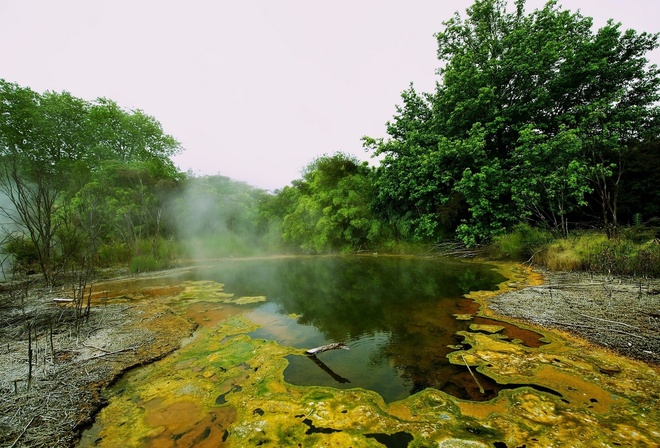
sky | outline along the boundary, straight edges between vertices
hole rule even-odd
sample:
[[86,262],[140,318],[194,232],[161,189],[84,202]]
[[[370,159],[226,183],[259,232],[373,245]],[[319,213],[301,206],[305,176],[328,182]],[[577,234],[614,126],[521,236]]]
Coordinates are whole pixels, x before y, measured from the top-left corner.
[[[123,109],[139,109],[160,121],[165,132],[175,137],[185,150],[172,159],[181,170],[200,175],[223,175],[273,192],[300,178],[302,169],[317,157],[342,152],[375,163],[361,145],[361,136],[385,137],[385,123],[393,117],[402,92],[413,82],[417,91],[432,91],[438,79],[435,35],[457,10],[462,16],[473,0],[333,0],[233,0],[0,0],[0,78],[37,91],[65,91],[90,101],[103,97],[116,101]],[[596,28],[612,18],[627,29],[659,33],[660,0],[562,0],[562,7],[594,18]],[[544,0],[527,0],[527,11],[543,6]],[[660,64],[660,51],[649,55],[652,62]]]

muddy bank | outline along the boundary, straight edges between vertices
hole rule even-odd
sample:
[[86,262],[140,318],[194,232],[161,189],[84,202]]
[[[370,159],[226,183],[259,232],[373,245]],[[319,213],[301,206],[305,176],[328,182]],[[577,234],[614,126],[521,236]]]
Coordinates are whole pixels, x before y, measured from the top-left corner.
[[643,279],[625,278],[574,272],[542,272],[544,279],[543,284],[495,296],[486,303],[490,309],[500,314],[549,328],[559,329],[579,336],[590,342],[612,350],[622,355],[654,364],[660,364],[660,279]]
[[[76,323],[74,309],[68,304],[56,304],[53,299],[65,297],[63,292],[30,287],[26,292],[5,292],[0,299],[0,447],[68,447],[76,444],[80,429],[90,422],[103,403],[101,392],[128,369],[154,361],[177,349],[183,339],[193,332],[195,325],[188,320],[174,314],[168,307],[151,303],[132,302],[128,296],[123,302],[98,305],[103,299],[95,298],[87,320]],[[31,373],[28,364],[30,347],[32,360]],[[28,327],[31,333],[28,339]]]

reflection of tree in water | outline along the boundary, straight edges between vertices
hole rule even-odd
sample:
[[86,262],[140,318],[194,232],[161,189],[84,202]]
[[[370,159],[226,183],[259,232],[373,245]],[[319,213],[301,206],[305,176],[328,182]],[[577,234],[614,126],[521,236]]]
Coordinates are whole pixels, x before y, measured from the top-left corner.
[[395,331],[403,327],[409,319],[408,311],[424,310],[431,304],[442,302],[444,306],[451,306],[450,302],[464,294],[466,285],[479,283],[480,288],[491,288],[502,279],[499,275],[488,269],[473,268],[470,281],[464,280],[460,287],[458,282],[465,271],[465,264],[393,257],[369,258],[332,257],[317,259],[312,263],[291,263],[279,271],[282,289],[276,300],[282,304],[287,313],[302,314],[299,323],[313,325],[330,340],[350,340],[366,334],[372,334],[381,331]]
[[[282,313],[301,315],[297,323],[315,326],[327,340],[348,342],[381,333],[390,334],[389,340],[374,349],[368,362],[393,366],[417,389],[432,387],[439,389],[454,388],[453,383],[462,384],[461,376],[466,369],[448,364],[446,356],[451,350],[446,346],[460,342],[454,335],[456,331],[467,328],[466,323],[456,321],[452,314],[461,312],[459,298],[468,291],[479,289],[491,289],[504,279],[488,266],[456,262],[396,257],[318,257],[259,262],[253,266],[244,266],[234,279],[229,279],[229,272],[225,269],[222,281],[227,291],[248,295],[264,295],[281,305]],[[248,283],[250,290],[237,291]],[[465,381],[474,382],[471,377]]]
[[486,285],[484,281],[478,276],[478,272],[473,269],[468,269],[459,275],[457,281],[457,285],[464,295],[472,291],[484,289],[490,289],[493,285]]
[[[351,263],[341,266],[324,265],[312,271],[305,269],[288,271],[289,290],[298,293],[289,295],[303,316],[299,323],[313,324],[331,340],[349,340],[367,334],[385,331],[391,334],[389,341],[376,349],[368,361],[374,365],[387,363],[394,366],[403,378],[413,385],[411,393],[430,387],[440,389],[465,398],[476,398],[479,394],[478,388],[469,391],[474,381],[465,368],[449,364],[445,356],[451,351],[447,346],[460,342],[453,336],[462,326],[452,315],[458,311],[456,298],[472,290],[490,289],[502,279],[492,271],[478,268],[465,268],[464,264],[456,265],[408,259],[393,259],[378,263],[368,262]],[[485,384],[486,389],[494,389],[495,385]],[[492,398],[493,392],[482,398]]]

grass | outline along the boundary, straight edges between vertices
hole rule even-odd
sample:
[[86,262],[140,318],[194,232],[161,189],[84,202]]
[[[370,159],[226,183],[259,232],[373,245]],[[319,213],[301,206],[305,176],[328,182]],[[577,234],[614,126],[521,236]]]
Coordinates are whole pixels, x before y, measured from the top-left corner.
[[552,233],[546,230],[535,228],[523,223],[518,225],[509,233],[495,237],[489,246],[486,251],[489,257],[496,259],[523,261],[533,258],[541,249],[554,240]]
[[619,237],[609,239],[601,232],[594,231],[573,233],[566,237],[555,238],[548,232],[533,229],[523,224],[508,234],[495,238],[488,248],[490,258],[520,261],[528,261],[554,271],[586,271],[616,275],[660,277],[660,243],[656,237],[657,232],[652,229],[639,229],[631,228],[623,229]]

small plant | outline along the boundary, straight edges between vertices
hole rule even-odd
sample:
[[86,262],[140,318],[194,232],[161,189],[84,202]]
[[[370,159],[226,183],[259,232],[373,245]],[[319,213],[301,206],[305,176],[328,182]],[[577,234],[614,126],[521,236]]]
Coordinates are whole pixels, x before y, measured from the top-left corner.
[[521,261],[526,261],[532,258],[546,245],[555,239],[549,231],[533,227],[525,223],[522,223],[515,226],[512,232],[494,237],[488,249],[488,253],[492,258]]
[[156,259],[156,257],[150,254],[146,255],[142,255],[134,256],[131,260],[129,269],[131,273],[139,273],[155,271],[165,269],[169,267],[169,263],[166,261]]
[[13,271],[16,273],[29,273],[38,271],[39,257],[36,248],[28,238],[22,235],[9,235],[3,247],[3,252],[8,255],[12,260]]
[[654,238],[640,243],[638,239],[626,238],[623,234],[620,238],[608,239],[600,233],[590,232],[581,234],[574,235],[556,240],[544,247],[535,261],[539,264],[551,270],[573,271],[584,270],[611,275],[627,275],[647,277],[655,277],[660,276],[660,245]]

